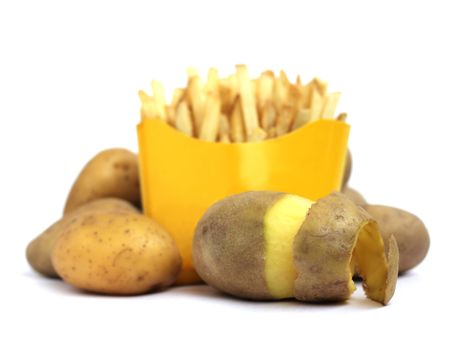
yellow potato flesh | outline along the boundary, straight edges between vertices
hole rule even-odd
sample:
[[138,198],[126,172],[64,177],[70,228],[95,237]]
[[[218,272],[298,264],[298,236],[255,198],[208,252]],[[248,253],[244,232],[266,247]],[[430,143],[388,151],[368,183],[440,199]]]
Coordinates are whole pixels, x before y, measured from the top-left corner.
[[366,295],[373,300],[383,302],[387,280],[387,263],[385,255],[384,244],[380,234],[378,233],[376,225],[372,224],[366,224],[361,229],[353,251],[352,262],[356,263],[356,269],[359,275],[363,278]]
[[306,216],[308,211],[314,202],[298,196],[292,195],[285,195],[274,204],[267,212],[264,219],[265,251],[265,276],[268,289],[272,297],[280,299],[293,297],[294,283],[297,275],[293,259],[293,251],[292,247],[295,235],[296,235]]

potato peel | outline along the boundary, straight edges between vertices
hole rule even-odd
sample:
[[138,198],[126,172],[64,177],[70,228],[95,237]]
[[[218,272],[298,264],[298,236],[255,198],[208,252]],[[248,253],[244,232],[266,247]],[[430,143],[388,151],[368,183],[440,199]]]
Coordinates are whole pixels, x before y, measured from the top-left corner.
[[319,200],[311,207],[303,224],[295,238],[293,246],[294,252],[294,261],[298,274],[294,288],[294,295],[296,299],[311,302],[336,301],[343,301],[348,299],[355,289],[352,279],[352,257],[355,253],[354,261],[363,280],[363,286],[368,297],[373,300],[386,305],[393,295],[398,275],[394,272],[398,262],[398,254],[395,241],[391,240],[387,258],[385,255],[383,241],[377,224],[367,212],[340,193],[334,193]]

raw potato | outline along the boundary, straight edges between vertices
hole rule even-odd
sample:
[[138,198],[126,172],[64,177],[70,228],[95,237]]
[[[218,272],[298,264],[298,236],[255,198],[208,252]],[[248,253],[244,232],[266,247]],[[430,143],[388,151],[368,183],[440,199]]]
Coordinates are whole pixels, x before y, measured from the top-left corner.
[[267,192],[248,192],[241,195],[230,196],[210,207],[198,223],[193,241],[193,260],[194,266],[200,277],[207,283],[230,294],[240,297],[260,300],[272,298],[268,290],[263,272],[264,268],[264,215],[271,205],[283,195],[281,193]]
[[345,167],[341,188],[344,189],[347,187],[351,175],[352,169],[352,156],[350,150],[347,150],[346,158]]
[[52,265],[51,258],[51,252],[58,238],[77,216],[87,212],[110,211],[122,211],[139,212],[136,208],[128,202],[120,199],[112,198],[103,198],[88,203],[76,209],[72,212],[66,215],[61,219],[52,225],[27,245],[26,256],[29,263],[36,271],[48,277],[55,278],[59,277]]
[[342,189],[341,193],[342,193],[345,195],[356,204],[363,207],[368,204],[364,197],[357,191],[354,189],[350,187],[346,187]]
[[428,232],[423,222],[416,216],[406,211],[391,207],[379,205],[366,205],[365,209],[378,221],[382,235],[385,241],[393,234],[397,242],[399,250],[399,272],[401,273],[413,268],[422,262],[428,252],[430,244],[430,240]]
[[64,211],[65,214],[86,203],[99,198],[112,197],[124,199],[139,207],[141,202],[140,195],[138,167],[138,162],[137,155],[127,150],[118,148],[114,148],[100,152],[86,164],[73,185],[67,199]]
[[395,239],[390,240],[386,255],[383,241],[376,223],[366,211],[341,194],[334,193],[314,203],[302,197],[282,193],[258,191],[244,193],[228,197],[210,207],[197,225],[193,243],[193,261],[197,272],[205,282],[227,293],[243,298],[261,300],[292,298],[310,302],[347,300],[355,288],[352,280],[353,268],[357,269],[364,281],[363,285],[368,297],[383,304],[387,304],[393,295],[397,279],[398,259]]
[[115,213],[111,212],[88,213],[78,216],[77,220],[58,238],[52,253],[52,262],[58,274],[68,283],[74,286],[88,291],[105,294],[124,295],[139,294],[169,286],[174,282],[181,268],[181,258],[175,243],[169,234],[154,221],[145,216],[125,211]]

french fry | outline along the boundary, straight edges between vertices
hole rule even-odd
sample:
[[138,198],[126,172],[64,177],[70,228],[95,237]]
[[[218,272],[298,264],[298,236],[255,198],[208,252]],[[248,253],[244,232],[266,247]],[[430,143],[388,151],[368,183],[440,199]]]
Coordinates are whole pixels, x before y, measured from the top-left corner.
[[238,94],[238,86],[237,79],[233,74],[227,78],[220,80],[218,88],[221,100],[221,109],[223,113],[227,115],[231,115],[235,99]]
[[170,125],[175,126],[175,116],[176,118],[175,111],[176,109],[170,105],[168,106],[166,106],[166,117],[167,121]]
[[285,71],[284,70],[280,70],[279,77],[279,79],[281,82],[285,87],[286,89],[290,84],[290,82],[287,76]]
[[219,138],[221,139],[223,135],[227,135],[229,138],[230,128],[230,123],[229,119],[227,115],[223,113],[221,113],[220,119],[219,130],[218,135],[219,133]]
[[207,80],[206,91],[208,93],[217,93],[218,91],[218,84],[219,86],[218,77],[218,70],[215,68],[210,68],[208,72],[208,76]]
[[187,135],[191,137],[194,135],[193,126],[191,115],[191,113],[185,101],[181,101],[178,105],[176,110],[175,123],[176,128]]
[[296,117],[293,124],[292,130],[295,130],[308,123],[311,117],[311,113],[310,109],[300,108],[297,112]]
[[187,92],[188,102],[191,108],[195,123],[196,130],[200,130],[205,111],[205,97],[202,90],[201,80],[200,80],[199,76],[195,76],[189,79]]
[[272,73],[273,72],[263,72],[260,77],[258,81],[257,95],[258,101],[258,105],[260,106],[264,106],[267,102],[267,101],[272,99],[272,96],[274,84],[274,77]]
[[284,106],[281,111],[276,123],[275,128],[276,126],[276,132],[277,136],[281,136],[289,132],[290,131],[294,116],[294,112],[295,110],[293,107],[289,106]]
[[251,135],[251,140],[249,141],[253,141],[253,142],[265,140],[267,136],[267,133],[262,128],[258,127],[259,128],[254,129]]
[[337,93],[332,93],[327,95],[325,99],[324,105],[321,114],[321,118],[326,119],[330,119],[334,118],[338,102],[340,97],[340,93],[336,92]]
[[255,137],[254,133],[259,127],[258,117],[257,112],[254,93],[253,94],[252,84],[249,78],[247,67],[243,65],[237,65],[237,74],[240,92],[240,97],[246,134],[249,142]]
[[142,119],[149,118],[160,118],[155,104],[153,99],[151,99],[142,104],[141,111],[141,117]]
[[269,130],[275,123],[277,115],[276,110],[272,102],[272,101],[269,100],[264,104],[261,110],[261,127],[265,130]]
[[281,80],[282,79],[276,79],[274,83],[273,96],[273,102],[277,112],[280,112],[283,106],[286,102],[288,93],[288,89],[287,88]]
[[166,102],[165,95],[162,83],[154,79],[151,83],[152,90],[153,92],[153,96],[156,106],[159,118],[166,120]]
[[234,105],[230,119],[230,131],[231,139],[235,142],[245,142],[246,139],[245,134],[243,119],[242,109],[240,100],[240,96],[237,96],[235,100]]
[[219,97],[215,94],[208,94],[207,101],[205,109],[204,117],[202,121],[201,126],[199,130],[199,138],[203,140],[210,141],[216,141],[218,135],[220,120],[220,107],[221,109]]
[[140,111],[142,120],[143,119],[148,118],[160,118],[158,110],[154,100],[152,96],[147,95],[143,90],[138,91],[138,95],[141,101],[141,111]]
[[327,91],[327,84],[326,82],[321,80],[317,78],[314,78],[312,81],[314,85],[315,85],[318,90],[318,91],[321,95],[323,97],[326,95]]
[[318,120],[320,118],[322,109],[323,107],[324,99],[321,94],[315,86],[312,89],[311,99],[310,106],[310,122]]
[[268,139],[275,138],[277,136],[276,131],[275,125],[274,127],[273,125],[272,127],[268,129],[267,133],[267,137]]
[[309,82],[308,84],[300,86],[299,88],[300,92],[300,99],[299,103],[301,107],[308,108],[310,108],[311,102],[311,97],[314,86],[313,82]]
[[151,98],[151,96],[147,95],[147,93],[142,90],[139,90],[138,93],[138,95],[140,99],[141,103],[147,103]]
[[286,104],[294,108],[294,112],[296,113],[297,111],[301,106],[301,94],[300,90],[297,86],[290,84],[292,85],[289,85],[287,100]]
[[178,88],[174,90],[171,101],[170,106],[174,108],[177,108],[178,104],[183,100],[185,94],[185,90],[180,88]]
[[219,140],[222,143],[231,143],[231,141],[229,135],[230,134],[222,134],[224,135],[220,135]]
[[187,72],[188,80],[189,80],[196,76],[199,76],[198,71],[195,67],[189,67],[187,68]]

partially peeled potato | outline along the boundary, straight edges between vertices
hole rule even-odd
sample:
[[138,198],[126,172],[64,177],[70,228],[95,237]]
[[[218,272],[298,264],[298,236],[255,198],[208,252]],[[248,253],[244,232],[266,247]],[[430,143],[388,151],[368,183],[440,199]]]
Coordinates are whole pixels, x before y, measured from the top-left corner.
[[210,207],[197,225],[193,243],[193,259],[196,270],[203,280],[219,290],[238,297],[257,300],[271,300],[293,298],[308,302],[339,301],[348,299],[356,288],[351,278],[356,270],[363,279],[363,288],[370,299],[386,305],[393,296],[396,284],[399,258],[396,241],[391,239],[385,253],[385,246],[376,222],[366,211],[341,194],[335,193],[314,202],[299,196],[276,192],[257,191],[244,193],[228,197]]

